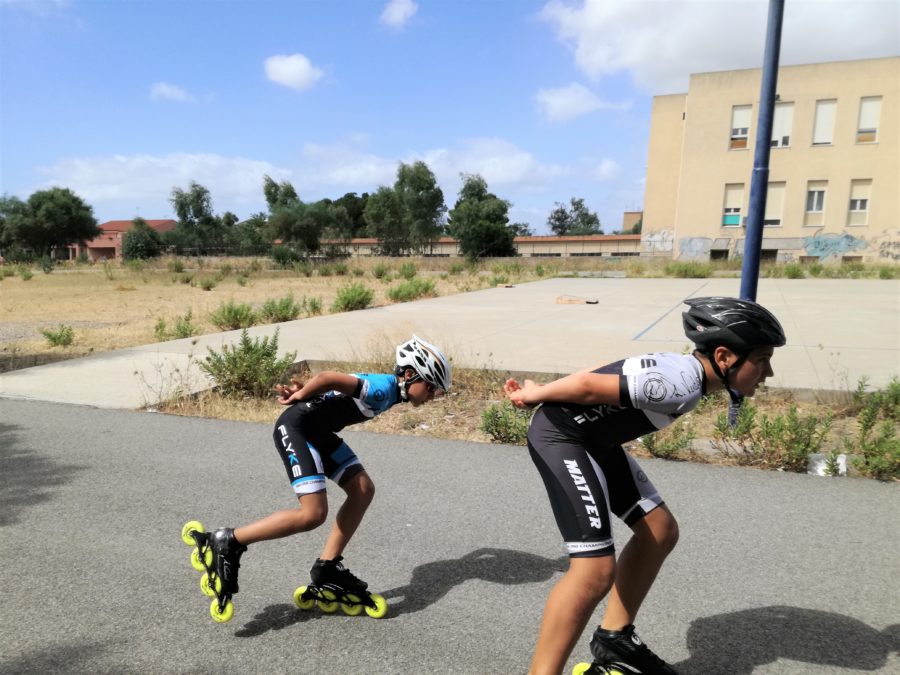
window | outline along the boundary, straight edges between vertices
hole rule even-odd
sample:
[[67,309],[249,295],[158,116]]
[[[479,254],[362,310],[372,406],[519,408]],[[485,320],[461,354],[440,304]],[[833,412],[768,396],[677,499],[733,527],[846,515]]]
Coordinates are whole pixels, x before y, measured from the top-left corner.
[[848,226],[861,226],[867,224],[868,206],[872,183],[871,179],[851,180],[850,196],[847,222]]
[[783,204],[786,184],[783,182],[773,182],[768,184],[766,201],[765,214],[763,221],[763,227],[772,227],[781,226]]
[[857,135],[857,143],[873,143],[877,141],[877,136],[881,104],[881,97],[863,97],[860,102],[859,119]]
[[743,201],[744,184],[725,184],[722,227],[741,227],[741,213]]
[[772,130],[771,147],[786,147],[790,146],[790,140],[792,125],[794,103],[775,103]]
[[831,145],[832,143],[836,106],[836,100],[832,99],[820,100],[816,102],[813,136],[813,145]]
[[748,141],[752,107],[749,105],[733,106],[732,113],[730,140],[729,149],[746,149],[748,145]]
[[809,181],[807,187],[804,225],[814,227],[822,226],[824,222],[825,195],[827,186],[827,181]]

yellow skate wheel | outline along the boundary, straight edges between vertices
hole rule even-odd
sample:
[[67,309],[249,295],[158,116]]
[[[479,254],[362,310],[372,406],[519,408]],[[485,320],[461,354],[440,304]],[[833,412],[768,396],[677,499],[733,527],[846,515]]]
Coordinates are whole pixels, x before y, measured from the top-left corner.
[[211,581],[209,573],[204,572],[200,581],[200,587],[203,594],[209,597],[215,597],[217,593],[221,593],[222,587],[222,581],[217,575],[213,574]]
[[350,602],[342,602],[340,606],[343,613],[349,616],[357,616],[363,611],[363,607],[360,603],[360,599],[358,596],[351,594],[347,594],[346,599]]
[[325,600],[318,600],[318,606],[320,610],[326,613],[334,613],[338,607],[337,597],[335,593],[329,590],[323,590],[321,593]]
[[219,610],[219,604],[217,599],[214,599],[211,604],[210,609],[210,613],[213,620],[217,623],[225,623],[231,620],[234,614],[234,607],[233,602],[229,600],[222,611]]
[[587,672],[587,670],[591,667],[590,663],[581,662],[581,663],[576,664],[572,672],[572,675],[582,675]]
[[203,525],[200,521],[189,521],[182,527],[181,537],[185,544],[191,546],[195,546],[196,543],[194,539],[191,535],[191,531],[196,531],[200,533],[206,532]]
[[204,551],[203,555],[207,565],[204,566],[199,549],[195,548],[194,549],[191,554],[191,564],[194,569],[201,572],[205,572],[207,568],[211,566],[213,561],[213,555],[212,550],[208,548]]
[[371,600],[376,604],[374,608],[367,606],[365,608],[367,615],[372,618],[378,619],[382,618],[387,614],[388,608],[386,601],[380,594],[371,594]]
[[315,600],[312,598],[303,598],[304,593],[306,593],[308,586],[301,586],[296,589],[293,595],[294,602],[299,609],[306,611],[311,610],[315,604]]

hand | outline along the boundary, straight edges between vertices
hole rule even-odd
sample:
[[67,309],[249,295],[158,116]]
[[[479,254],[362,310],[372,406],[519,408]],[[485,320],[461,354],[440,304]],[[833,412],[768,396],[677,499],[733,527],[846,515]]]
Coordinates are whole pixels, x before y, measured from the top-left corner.
[[303,382],[295,378],[291,378],[290,384],[286,386],[281,384],[276,384],[273,389],[278,396],[278,402],[284,405],[288,405],[301,398],[296,395],[303,389]]
[[532,392],[538,386],[532,381],[526,379],[523,385],[520,385],[517,380],[511,378],[507,380],[503,387],[504,392],[515,407],[522,408],[529,408],[534,406],[535,402],[530,402],[527,395]]

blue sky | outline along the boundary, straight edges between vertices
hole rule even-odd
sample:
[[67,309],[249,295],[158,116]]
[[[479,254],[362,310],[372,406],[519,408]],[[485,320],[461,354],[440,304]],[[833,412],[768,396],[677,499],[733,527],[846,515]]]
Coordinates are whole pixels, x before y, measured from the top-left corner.
[[[230,210],[242,218],[263,210],[262,175],[291,182],[304,201],[370,191],[394,182],[398,162],[425,161],[435,174],[451,208],[463,173],[481,173],[492,192],[512,202],[511,221],[529,223],[537,235],[549,233],[545,222],[555,203],[578,197],[599,214],[606,233],[620,228],[623,210],[641,210],[652,96],[686,91],[689,73],[760,66],[768,5],[765,0],[538,0],[292,0],[0,0],[0,193],[24,197],[52,185],[69,187],[93,206],[97,220],[174,217],[168,200],[173,187],[187,188],[193,179],[210,189],[215,212]],[[900,54],[900,4],[894,0],[786,0],[782,65]]]

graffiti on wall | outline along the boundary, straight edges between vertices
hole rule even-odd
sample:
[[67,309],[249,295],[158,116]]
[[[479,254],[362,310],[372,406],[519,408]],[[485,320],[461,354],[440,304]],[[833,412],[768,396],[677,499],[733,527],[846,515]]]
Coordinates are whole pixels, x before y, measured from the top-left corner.
[[803,247],[806,255],[818,257],[824,259],[839,257],[848,253],[868,248],[868,243],[863,239],[855,237],[846,233],[838,234],[828,233],[826,234],[819,234],[805,238]]
[[708,259],[713,240],[707,237],[686,237],[679,240],[679,259],[695,259],[693,258]]
[[668,230],[661,230],[655,232],[642,234],[641,241],[642,249],[646,252],[651,253],[664,251],[669,252],[673,250],[673,244],[674,236],[672,231]]

